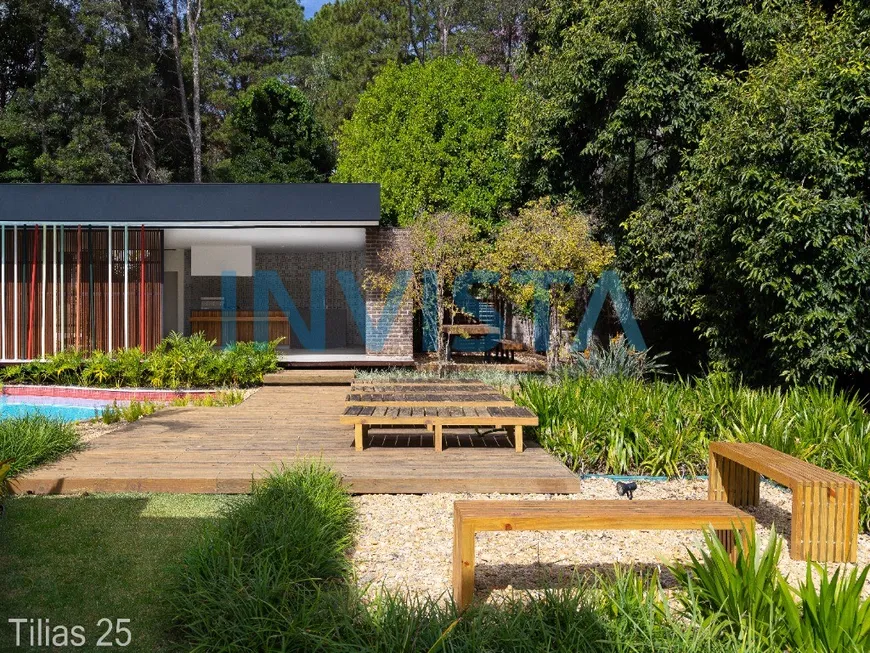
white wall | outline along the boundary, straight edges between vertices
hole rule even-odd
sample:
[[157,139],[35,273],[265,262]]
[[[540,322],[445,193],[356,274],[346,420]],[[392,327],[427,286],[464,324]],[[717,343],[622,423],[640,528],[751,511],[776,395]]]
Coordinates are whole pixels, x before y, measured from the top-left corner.
[[191,250],[191,275],[195,277],[200,276],[220,276],[225,272],[234,272],[236,276],[245,277],[252,277],[254,270],[254,248],[249,245],[192,245]]

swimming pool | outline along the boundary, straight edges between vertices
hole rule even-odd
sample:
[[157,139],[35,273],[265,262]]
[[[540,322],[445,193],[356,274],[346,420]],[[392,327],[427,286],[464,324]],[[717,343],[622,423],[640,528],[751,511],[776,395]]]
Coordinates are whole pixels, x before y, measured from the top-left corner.
[[65,421],[72,421],[93,419],[100,416],[104,407],[110,404],[106,401],[81,398],[69,399],[60,397],[20,396],[0,396],[0,419],[21,416],[36,413]]

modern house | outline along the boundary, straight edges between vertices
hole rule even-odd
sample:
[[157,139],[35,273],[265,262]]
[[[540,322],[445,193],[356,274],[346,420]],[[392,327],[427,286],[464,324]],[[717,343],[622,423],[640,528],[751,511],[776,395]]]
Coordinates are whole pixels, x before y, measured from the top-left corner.
[[337,363],[402,362],[413,356],[411,306],[364,288],[365,271],[379,264],[379,252],[403,236],[398,231],[379,227],[379,186],[374,184],[146,184],[90,185],[0,184],[0,362],[38,359],[66,348],[109,350],[137,346],[150,351],[168,332],[202,333],[219,342],[283,338],[278,354],[287,362]]

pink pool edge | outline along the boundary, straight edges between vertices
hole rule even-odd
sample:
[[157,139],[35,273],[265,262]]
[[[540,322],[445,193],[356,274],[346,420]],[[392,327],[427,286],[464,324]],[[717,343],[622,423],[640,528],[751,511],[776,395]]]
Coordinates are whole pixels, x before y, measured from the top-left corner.
[[39,385],[4,385],[0,391],[0,395],[9,396],[47,396],[67,398],[76,398],[100,400],[111,402],[138,401],[167,402],[177,399],[198,398],[218,395],[222,391],[210,389],[199,390],[195,389],[175,390],[165,390],[142,388],[97,388],[73,386]]

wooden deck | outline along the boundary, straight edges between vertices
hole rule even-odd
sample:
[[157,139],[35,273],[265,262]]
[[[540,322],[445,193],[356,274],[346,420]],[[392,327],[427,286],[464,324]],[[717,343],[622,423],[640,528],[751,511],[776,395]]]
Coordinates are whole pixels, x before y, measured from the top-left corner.
[[339,424],[348,386],[330,386],[265,386],[240,406],[225,408],[167,408],[94,440],[89,448],[16,479],[16,492],[61,493],[108,491],[186,492],[191,493],[241,493],[249,491],[252,478],[281,463],[290,464],[301,459],[321,459],[339,471],[354,493],[494,492],[509,493],[567,493],[579,490],[579,480],[534,442],[529,442],[525,453],[517,455],[507,434],[477,436],[461,430],[445,430],[446,451],[435,453],[432,433],[422,429],[371,429],[371,446],[361,453],[354,450],[354,428]]

